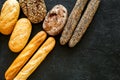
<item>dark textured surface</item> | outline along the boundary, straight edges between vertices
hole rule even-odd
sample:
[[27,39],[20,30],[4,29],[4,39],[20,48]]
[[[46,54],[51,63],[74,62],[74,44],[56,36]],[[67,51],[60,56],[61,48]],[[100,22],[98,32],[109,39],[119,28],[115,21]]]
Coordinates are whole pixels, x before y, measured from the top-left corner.
[[[60,35],[55,37],[57,42],[56,46],[54,49],[47,57],[44,61],[37,69],[28,79],[29,80],[120,80],[120,0],[101,0],[101,3],[95,16],[90,26],[81,40],[78,45],[73,48],[69,48],[66,44],[66,46],[61,46],[59,43],[59,39]],[[1,34],[0,35],[0,80],[4,80],[4,74],[7,69],[18,54],[16,54],[10,51],[8,47],[9,36],[5,36]],[[45,0],[47,6],[48,12],[54,5],[58,4],[62,4],[67,8],[69,13],[72,9],[76,0]],[[41,28],[42,24],[42,21],[41,23],[34,25],[30,39],[39,31],[43,29]],[[4,1],[5,0],[0,0],[0,9]],[[21,10],[21,14],[20,17],[24,17],[24,16]]]

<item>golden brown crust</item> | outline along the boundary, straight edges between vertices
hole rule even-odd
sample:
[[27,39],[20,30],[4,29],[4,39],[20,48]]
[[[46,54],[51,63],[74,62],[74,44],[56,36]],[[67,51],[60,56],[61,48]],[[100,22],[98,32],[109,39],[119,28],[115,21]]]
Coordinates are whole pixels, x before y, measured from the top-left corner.
[[14,26],[16,23],[19,16],[20,11],[20,7],[18,1],[16,0],[7,0],[3,5],[0,16],[0,32],[5,35],[7,35],[11,34],[12,30],[13,30]]
[[31,22],[26,18],[22,18],[18,20],[11,35],[9,42],[9,47],[11,51],[15,52],[19,52],[24,48],[27,43],[31,33],[32,27]]
[[46,57],[50,51],[54,48],[55,44],[55,39],[53,37],[49,37],[45,42],[38,50],[33,56],[30,60],[23,68],[14,79],[15,80],[26,80],[32,73],[32,72],[36,71],[35,70]]
[[13,80],[13,79],[20,70],[25,64],[28,60],[38,48],[43,42],[46,38],[47,36],[47,35],[44,31],[40,31],[40,32],[36,34],[33,38],[23,50],[13,62],[6,72],[5,75],[6,80]]

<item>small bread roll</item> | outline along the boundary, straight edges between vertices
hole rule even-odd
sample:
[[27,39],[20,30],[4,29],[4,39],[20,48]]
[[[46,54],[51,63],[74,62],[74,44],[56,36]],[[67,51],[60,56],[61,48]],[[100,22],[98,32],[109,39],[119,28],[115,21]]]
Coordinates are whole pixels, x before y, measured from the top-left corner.
[[[2,7],[0,15],[0,32],[5,35],[10,35],[13,30],[16,23],[18,19],[20,12],[20,8],[19,4],[17,0],[5,0],[7,1],[4,0],[5,2]],[[1,0],[0,1],[1,3]]]
[[18,20],[12,33],[10,37],[9,44],[8,44],[11,51],[15,52],[19,52],[24,48],[27,43],[30,36],[32,30],[32,26],[30,21],[26,18],[22,18]]
[[44,22],[43,23],[43,28],[48,34],[53,36],[57,35],[62,31],[67,19],[67,14],[68,14],[67,10],[64,6],[59,4],[59,5],[54,6],[51,10],[50,10],[45,18]]

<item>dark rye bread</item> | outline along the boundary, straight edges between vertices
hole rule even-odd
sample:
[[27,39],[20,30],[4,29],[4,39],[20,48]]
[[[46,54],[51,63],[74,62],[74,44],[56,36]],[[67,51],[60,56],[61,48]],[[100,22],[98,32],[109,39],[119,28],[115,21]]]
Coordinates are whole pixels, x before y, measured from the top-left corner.
[[19,2],[24,14],[25,14],[32,23],[39,23],[40,22],[45,18],[47,10],[46,11],[46,6],[44,0],[19,0]]
[[76,26],[78,23],[84,8],[87,3],[88,0],[76,0],[76,3],[68,18],[68,19],[64,28],[62,34],[60,38],[60,43],[61,45],[65,45],[70,39],[73,33],[75,28],[76,28]]
[[93,19],[96,12],[99,6],[100,2],[100,0],[90,0],[89,4],[88,4],[87,8],[81,18],[75,30],[74,31],[74,32],[69,42],[69,47],[73,47],[79,42],[86,31],[92,21],[92,19]]

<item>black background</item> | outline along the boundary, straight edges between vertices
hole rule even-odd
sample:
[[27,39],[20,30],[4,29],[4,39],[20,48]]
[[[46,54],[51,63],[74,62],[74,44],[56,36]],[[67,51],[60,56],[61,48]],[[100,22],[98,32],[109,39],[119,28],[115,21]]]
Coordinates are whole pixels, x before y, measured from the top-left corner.
[[[73,48],[69,48],[68,45],[62,46],[60,45],[59,41],[60,35],[56,36],[55,38],[57,43],[54,49],[37,69],[28,79],[29,80],[120,80],[120,0],[101,0],[100,6],[92,22],[84,35],[79,43]],[[8,45],[9,37],[11,36],[7,36],[0,34],[0,80],[4,80],[4,76],[5,72],[19,53],[14,53],[9,50]],[[61,4],[65,6],[68,10],[69,14],[70,13],[74,5],[76,0],[45,0],[48,12],[53,6],[57,4]],[[38,24],[33,24],[33,28],[32,33],[30,37],[30,39],[38,32],[42,30],[42,22]],[[1,9],[3,2],[4,4],[4,0],[0,0],[0,7]],[[21,10],[20,18],[25,17]]]

